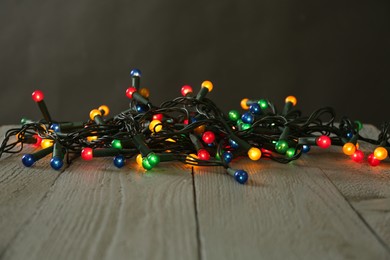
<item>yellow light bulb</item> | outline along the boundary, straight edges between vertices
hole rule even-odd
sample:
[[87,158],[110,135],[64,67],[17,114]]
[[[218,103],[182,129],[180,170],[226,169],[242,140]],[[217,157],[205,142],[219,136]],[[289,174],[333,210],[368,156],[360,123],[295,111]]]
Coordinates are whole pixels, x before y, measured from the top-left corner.
[[242,109],[247,110],[249,109],[249,106],[247,104],[248,98],[243,98],[245,99],[242,99],[240,104],[242,108]]
[[203,81],[201,85],[202,89],[203,87],[208,89],[208,92],[211,92],[213,88],[213,86],[212,82],[208,81],[204,81],[204,83]]
[[43,139],[41,143],[41,147],[44,149],[49,147],[53,145],[53,140],[47,139]]
[[186,162],[189,162],[193,164],[197,164],[196,159],[198,159],[198,156],[195,154],[189,154],[186,158]]
[[100,113],[103,114],[105,116],[107,116],[108,115],[110,111],[109,107],[105,105],[101,105],[98,109],[100,111],[104,111]]
[[142,166],[142,161],[143,159],[141,154],[138,154],[136,158],[136,161],[139,166]]
[[93,120],[94,120],[95,116],[99,115],[100,116],[101,116],[101,112],[97,109],[93,109],[92,111],[91,109],[89,116],[90,114],[90,119]]
[[176,141],[171,138],[169,138],[164,141],[171,142],[175,143]]
[[91,142],[97,140],[98,137],[96,136],[88,136],[87,139],[88,142]]
[[382,160],[386,159],[388,155],[388,150],[383,147],[377,147],[374,151],[374,155],[378,160]]
[[144,97],[144,98],[148,98],[150,94],[150,92],[148,88],[140,88],[138,91],[138,93]]
[[199,134],[203,134],[205,131],[206,127],[205,125],[201,125],[197,127],[194,129],[194,131],[195,133],[201,135]]
[[153,132],[160,132],[162,129],[161,121],[159,120],[152,120],[149,125],[149,130]]
[[248,152],[248,156],[251,160],[255,161],[260,159],[262,154],[260,150],[261,149],[255,148],[257,147],[254,147],[250,148]]
[[287,98],[286,96],[285,103],[290,102],[293,104],[294,107],[297,103],[297,100],[295,96],[288,96]]
[[356,146],[352,143],[347,143],[345,144],[344,144],[342,149],[343,149],[344,154],[348,155],[352,155],[354,154],[356,150]]

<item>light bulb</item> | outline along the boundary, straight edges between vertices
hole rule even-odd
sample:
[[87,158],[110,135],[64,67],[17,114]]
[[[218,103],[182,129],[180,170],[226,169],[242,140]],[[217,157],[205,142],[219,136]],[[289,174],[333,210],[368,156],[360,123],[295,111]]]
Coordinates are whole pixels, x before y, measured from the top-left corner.
[[260,149],[259,149],[255,147],[251,147],[248,151],[248,156],[251,160],[255,161],[260,159],[262,154],[261,153]]

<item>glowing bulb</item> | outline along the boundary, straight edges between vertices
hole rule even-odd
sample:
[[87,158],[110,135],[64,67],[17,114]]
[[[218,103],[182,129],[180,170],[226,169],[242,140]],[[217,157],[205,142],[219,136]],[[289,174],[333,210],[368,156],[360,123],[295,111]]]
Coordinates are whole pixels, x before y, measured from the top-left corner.
[[295,157],[294,156],[296,151],[295,148],[288,148],[286,152],[286,156],[289,158]]
[[131,99],[133,98],[133,93],[134,93],[138,90],[134,87],[129,87],[126,91],[126,96]]
[[214,142],[215,138],[215,134],[211,131],[208,131],[204,132],[202,136],[202,140],[207,144],[210,144]]
[[374,155],[376,159],[381,160],[382,160],[386,159],[388,155],[388,150],[383,147],[377,147],[374,151]]
[[320,147],[324,149],[329,147],[330,145],[331,147],[331,140],[328,136],[324,135],[321,136],[317,138],[316,139],[316,144]]
[[371,153],[367,158],[368,161],[371,166],[377,166],[379,165],[381,160],[377,159],[374,154],[375,153]]
[[310,146],[308,145],[303,145],[302,148],[302,152],[304,153],[308,153],[310,150]]
[[23,165],[27,167],[31,167],[35,162],[35,160],[33,156],[34,155],[29,154],[25,154],[24,156],[23,154],[22,161]]
[[241,184],[247,183],[246,182],[248,179],[248,173],[246,171],[242,170],[237,170],[234,174],[234,176],[235,180]]
[[275,149],[278,153],[283,154],[285,154],[289,147],[287,141],[283,140],[280,140],[275,143]]
[[40,102],[44,99],[44,95],[42,91],[38,90],[37,90],[33,92],[32,95],[32,99],[36,102]]
[[57,170],[61,169],[63,165],[63,161],[62,158],[61,158],[57,156],[56,156],[52,158],[51,157],[50,163],[51,167],[55,170]]
[[257,115],[261,114],[261,108],[259,104],[258,103],[254,103],[250,105],[249,108],[250,112]]
[[360,150],[356,150],[354,154],[351,157],[353,161],[357,162],[361,162],[364,158],[364,153]]
[[91,142],[96,140],[99,138],[96,136],[88,136],[87,139],[88,142]]
[[81,151],[81,155],[82,159],[87,160],[92,160],[93,158],[93,152],[92,148],[87,147],[85,148]]
[[54,141],[49,139],[43,139],[41,142],[41,147],[44,149],[49,147],[53,145]]
[[152,120],[157,120],[162,121],[163,119],[163,114],[159,113],[160,114],[154,114],[152,118],[154,119]]
[[244,123],[249,124],[253,123],[254,119],[254,117],[252,113],[248,112],[247,112],[243,114],[241,118],[241,119]]
[[197,164],[196,158],[197,160],[198,158],[199,157],[195,154],[190,154],[186,156],[186,162],[191,162],[193,164]]
[[118,149],[122,149],[122,145],[120,140],[116,139],[115,139],[111,142],[111,146],[114,148]]
[[356,150],[356,148],[354,144],[352,143],[348,143],[344,144],[342,149],[343,149],[344,154],[349,155],[349,156],[354,154]]
[[207,88],[209,93],[210,92],[211,92],[213,88],[213,86],[212,82],[208,81],[203,81],[201,85],[202,88]]
[[265,110],[266,109],[268,108],[268,101],[264,99],[260,99],[258,102],[259,106],[260,104],[261,109]]
[[105,105],[101,105],[98,109],[101,113],[101,115],[107,116],[108,115],[110,111],[109,107]]
[[91,120],[95,120],[93,119],[97,116],[101,116],[101,112],[97,109],[92,109],[94,110],[91,110],[89,115]]
[[33,145],[37,147],[41,145],[42,141],[42,138],[40,136],[36,135],[32,136],[36,139],[36,143]]
[[140,88],[138,92],[139,92],[139,94],[145,98],[148,98],[150,94],[150,92],[148,88]]
[[161,121],[159,120],[152,120],[149,125],[149,130],[152,132],[160,132],[162,129]]
[[133,77],[141,77],[141,71],[138,69],[133,69],[132,71],[131,69],[130,76]]
[[195,133],[201,135],[199,134],[203,134],[204,130],[205,132],[206,126],[205,125],[201,125],[197,127],[194,129],[194,131]]
[[248,107],[247,103],[249,99],[247,98],[245,98],[241,100],[240,104],[242,108],[242,109],[247,110],[249,109],[249,105]]
[[139,166],[142,166],[142,163],[143,159],[141,154],[138,154],[136,158],[136,161]]
[[193,91],[192,87],[188,85],[184,85],[181,89],[181,93],[183,97],[184,95],[184,97],[189,94],[193,92]]
[[118,155],[114,157],[113,161],[114,165],[118,168],[122,168],[125,164],[125,159],[123,155]]
[[225,151],[227,152],[223,152],[222,157],[223,155],[223,158],[226,163],[230,163],[231,162],[233,158],[233,154],[229,151]]
[[254,161],[259,160],[262,154],[261,153],[260,149],[259,149],[255,147],[251,147],[248,151],[248,153],[247,153],[249,158]]
[[207,150],[203,149],[199,149],[197,155],[200,160],[208,160],[210,159],[210,155]]
[[143,158],[142,163],[143,168],[146,170],[151,170],[153,168],[152,164],[151,166],[147,158],[145,158],[147,157]]
[[230,120],[234,122],[236,122],[240,117],[240,113],[236,110],[230,110],[228,114]]
[[287,98],[286,96],[285,103],[291,102],[293,105],[294,107],[297,103],[297,100],[295,96],[288,96]]
[[148,154],[147,158],[149,162],[149,164],[153,167],[157,165],[160,161],[160,157],[154,153],[153,152],[149,154]]

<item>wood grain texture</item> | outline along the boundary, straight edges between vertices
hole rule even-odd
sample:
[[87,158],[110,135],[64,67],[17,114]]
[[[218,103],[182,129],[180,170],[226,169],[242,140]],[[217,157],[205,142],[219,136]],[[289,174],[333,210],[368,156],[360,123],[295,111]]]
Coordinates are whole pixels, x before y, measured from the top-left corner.
[[65,171],[51,188],[49,193],[34,215],[8,248],[3,256],[7,259],[197,259],[197,251],[196,228],[191,168],[185,167],[181,164],[167,164],[161,163],[159,168],[147,173],[140,170],[133,162],[121,169],[115,168],[110,158],[98,158],[89,163],[78,159]]
[[237,183],[221,169],[208,169],[199,167],[195,167],[195,182],[200,233],[202,259],[389,259],[390,254],[371,232],[358,216],[345,199],[329,180],[325,174],[318,168],[302,167],[292,163],[283,165],[267,160],[263,160],[257,163],[247,161],[234,168],[245,168],[250,174],[250,179],[248,185],[241,185]]
[[[351,204],[356,211],[362,216],[369,226],[378,235],[380,240],[387,245],[388,250],[390,250],[390,164],[389,157],[378,166],[374,167],[370,166],[366,160],[360,164],[353,161],[347,156],[343,154],[341,147],[332,147],[326,150],[313,148],[311,152],[303,156],[301,161],[296,163],[302,163],[310,167],[314,165],[321,169]],[[377,138],[380,131],[371,125],[365,125],[361,132],[362,135],[366,137]],[[360,146],[367,156],[372,153],[376,146],[367,143],[361,142]]]
[[[44,158],[31,168],[25,168],[21,162],[21,154],[4,154],[0,160],[0,250],[0,259],[7,247],[15,238],[23,228],[27,225],[39,206],[42,202],[59,174],[51,169],[48,163],[48,159]],[[10,128],[16,126],[4,126],[0,128],[0,136],[2,141],[5,132]],[[26,146],[25,152],[32,152],[34,148]]]

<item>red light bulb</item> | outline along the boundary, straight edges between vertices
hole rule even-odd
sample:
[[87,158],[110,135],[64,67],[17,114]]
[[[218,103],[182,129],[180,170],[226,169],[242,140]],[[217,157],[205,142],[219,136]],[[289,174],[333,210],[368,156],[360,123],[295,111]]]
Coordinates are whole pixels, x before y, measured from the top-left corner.
[[40,136],[36,135],[34,135],[35,140],[36,138],[36,144],[35,142],[34,146],[39,147],[40,147],[42,142],[42,138]]
[[193,91],[192,87],[188,85],[184,85],[181,89],[181,93],[184,97],[188,94],[193,92]]
[[152,118],[154,119],[152,120],[157,120],[162,121],[163,119],[163,114],[159,113],[160,114],[154,114]]
[[81,153],[81,157],[85,160],[92,160],[93,156],[93,152],[92,148],[87,148],[89,147],[85,148],[84,148]]
[[32,98],[35,102],[39,102],[43,100],[44,99],[44,95],[42,91],[39,90],[35,90],[32,94]]
[[379,160],[375,157],[373,153],[371,153],[367,158],[368,161],[371,166],[378,166],[380,164],[380,160]]
[[361,162],[364,158],[364,153],[360,150],[356,150],[354,154],[352,155],[351,156],[352,160],[356,162]]
[[188,119],[184,119],[186,120],[183,120],[183,124],[188,125],[189,124],[189,120]]
[[319,147],[324,148],[324,149],[329,147],[331,144],[331,139],[327,136],[325,135],[323,135],[321,136],[316,139],[316,143]]
[[215,139],[215,135],[214,133],[210,131],[205,131],[207,132],[204,132],[202,136],[202,140],[207,144],[209,144],[213,143]]
[[129,87],[126,91],[126,96],[131,99],[133,98],[133,93],[137,91],[138,90],[134,87]]
[[197,155],[200,160],[208,160],[210,159],[210,155],[207,150],[203,149],[199,149]]

